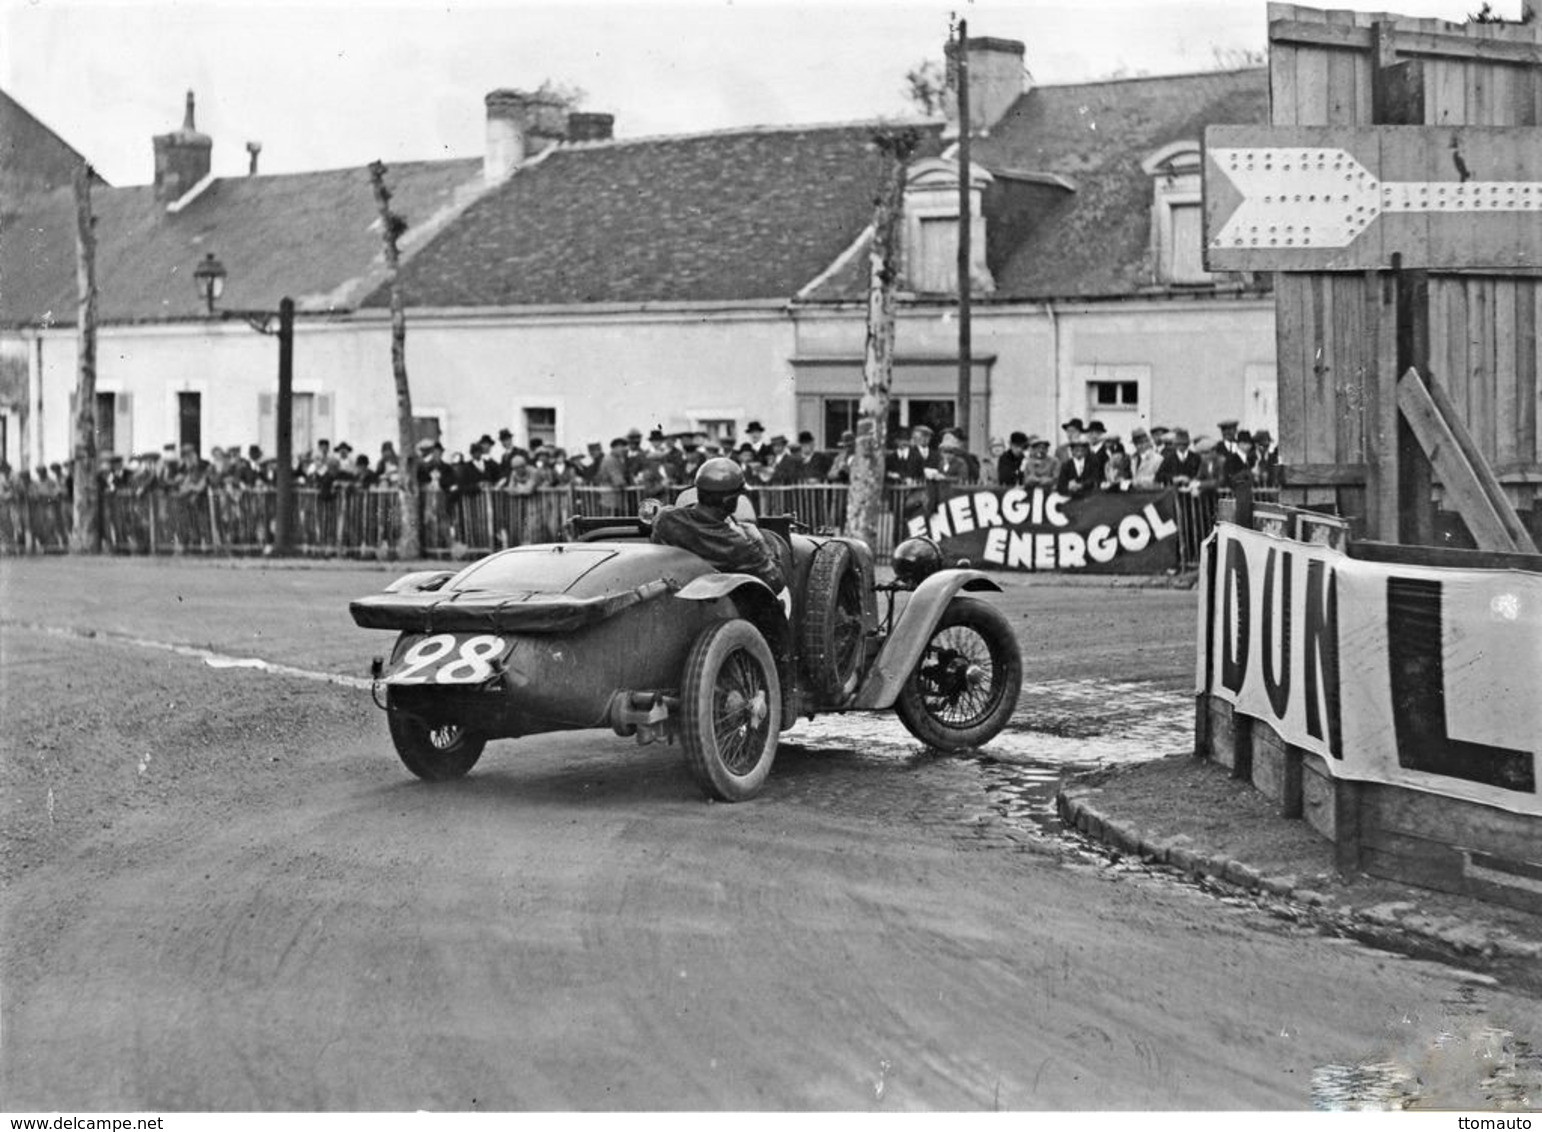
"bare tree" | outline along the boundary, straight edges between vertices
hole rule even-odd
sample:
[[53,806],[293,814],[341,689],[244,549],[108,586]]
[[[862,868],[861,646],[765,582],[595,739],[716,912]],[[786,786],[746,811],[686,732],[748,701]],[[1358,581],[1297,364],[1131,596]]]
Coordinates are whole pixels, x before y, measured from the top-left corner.
[[391,192],[385,182],[387,167],[378,159],[368,167],[380,217],[390,299],[392,344],[391,353],[397,403],[398,435],[400,534],[397,546],[398,557],[405,560],[421,557],[421,544],[416,442],[405,349],[406,329],[404,300],[399,285],[400,252],[399,239],[407,229],[407,221],[390,208]]
[[944,114],[947,82],[943,66],[932,60],[923,60],[905,73],[905,96],[914,108],[927,117],[936,117]]
[[899,229],[908,161],[919,143],[920,133],[912,128],[880,130],[871,140],[881,157],[881,172],[875,201],[869,260],[869,281],[863,376],[864,387],[856,433],[855,456],[851,464],[846,529],[849,534],[875,546],[884,498],[884,465],[888,408],[892,378],[895,332],[895,295],[899,274]]
[[74,417],[73,490],[73,526],[69,546],[74,552],[97,553],[100,549],[96,437],[96,345],[97,291],[95,271],[95,239],[90,190],[92,171],[90,164],[82,163],[76,171],[73,183],[77,222],[76,229],[78,311],[77,323],[78,369]]

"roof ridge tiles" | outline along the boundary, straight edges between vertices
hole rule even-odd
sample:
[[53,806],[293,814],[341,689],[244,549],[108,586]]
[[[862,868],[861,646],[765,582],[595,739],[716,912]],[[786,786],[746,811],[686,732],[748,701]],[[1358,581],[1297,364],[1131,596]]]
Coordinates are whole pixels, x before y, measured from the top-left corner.
[[877,117],[842,121],[777,124],[760,124],[674,134],[654,134],[631,137],[559,142],[552,150],[569,152],[623,147],[664,142],[691,141],[724,137],[839,130],[883,126],[912,126],[925,129],[940,128],[945,124],[941,118],[896,119]]

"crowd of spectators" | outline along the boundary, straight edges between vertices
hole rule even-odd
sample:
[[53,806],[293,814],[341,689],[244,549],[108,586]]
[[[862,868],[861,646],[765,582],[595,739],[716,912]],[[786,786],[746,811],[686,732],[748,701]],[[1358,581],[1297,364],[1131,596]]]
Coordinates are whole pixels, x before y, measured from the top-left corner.
[[[1073,418],[1062,424],[1063,440],[1053,450],[1049,438],[1013,431],[1006,442],[996,441],[986,461],[969,452],[958,429],[920,425],[894,438],[885,455],[885,481],[900,485],[975,483],[1048,487],[1072,498],[1092,492],[1156,489],[1169,486],[1195,492],[1232,483],[1243,471],[1261,488],[1277,485],[1278,455],[1269,433],[1240,431],[1235,421],[1219,422],[1219,439],[1192,437],[1186,428],[1135,428],[1127,448],[1122,437],[1108,434],[1100,421]],[[507,428],[447,454],[438,439],[418,442],[417,478],[421,487],[437,489],[452,499],[487,490],[518,495],[568,485],[637,490],[641,496],[666,500],[691,481],[702,461],[726,454],[740,463],[750,487],[848,483],[855,450],[855,434],[844,431],[834,448],[820,448],[810,432],[766,437],[761,423],[751,420],[740,443],[723,445],[702,432],[629,431],[604,445],[591,441],[582,452],[536,441],[519,446]],[[113,455],[101,459],[98,482],[106,493],[201,495],[211,492],[237,493],[274,486],[276,462],[257,446],[213,448],[206,460],[189,444],[129,458]],[[402,467],[393,442],[383,441],[375,457],[323,439],[295,462],[295,482],[323,495],[398,485]],[[69,497],[72,491],[72,469],[57,463],[27,471],[0,462],[0,499]]]

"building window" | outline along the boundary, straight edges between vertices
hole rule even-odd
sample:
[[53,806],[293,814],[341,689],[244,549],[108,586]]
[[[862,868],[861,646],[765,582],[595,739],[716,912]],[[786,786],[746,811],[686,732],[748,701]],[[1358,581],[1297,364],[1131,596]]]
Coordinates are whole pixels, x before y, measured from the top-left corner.
[[191,447],[196,454],[202,456],[201,433],[201,393],[196,392],[178,392],[178,442],[180,450]]
[[708,444],[727,448],[734,444],[736,433],[736,424],[732,418],[696,418],[694,422],[694,431],[706,435]]
[[1201,203],[1175,203],[1170,206],[1170,218],[1171,240],[1169,281],[1176,283],[1202,283],[1211,281],[1213,276],[1205,270],[1203,262],[1203,224]]
[[534,447],[537,441],[546,446],[555,446],[556,440],[557,409],[548,407],[527,407],[523,409],[527,447]]
[[1200,147],[1198,141],[1184,140],[1166,146],[1147,157],[1141,166],[1152,181],[1152,247],[1154,274],[1157,282],[1178,285],[1196,285],[1213,283],[1216,277],[1205,270],[1203,259],[1203,225]]
[[[918,425],[926,424],[937,433],[954,424],[956,401],[952,399],[933,399],[902,397],[891,397],[888,408],[887,434],[891,443],[901,437],[908,437],[909,431]],[[860,413],[860,399],[826,397],[823,406],[823,436],[819,441],[824,448],[835,448],[843,431],[856,431]]]
[[1136,407],[1139,403],[1139,390],[1138,383],[1134,381],[1097,381],[1089,383],[1088,405],[1091,409]]
[[921,217],[919,223],[919,246],[911,282],[913,288],[920,293],[954,293],[957,288],[958,224],[957,217]]
[[[291,429],[291,452],[296,461],[311,454],[317,441],[321,439],[331,440],[332,414],[332,395],[307,392],[295,392],[292,396]],[[259,396],[259,444],[265,453],[277,454],[276,395],[262,392]]]

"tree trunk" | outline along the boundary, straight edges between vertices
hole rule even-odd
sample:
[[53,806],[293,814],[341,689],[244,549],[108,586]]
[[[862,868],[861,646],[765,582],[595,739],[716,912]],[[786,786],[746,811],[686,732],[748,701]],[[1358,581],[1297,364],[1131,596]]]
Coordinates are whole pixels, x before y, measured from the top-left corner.
[[97,553],[101,550],[96,440],[96,335],[97,301],[94,224],[91,208],[90,183],[92,172],[89,164],[82,163],[73,178],[77,220],[77,271],[78,311],[77,322],[78,370],[74,417],[73,490],[73,524],[69,548],[74,552]]
[[390,299],[392,342],[392,363],[397,402],[399,487],[398,492],[401,520],[397,552],[401,560],[417,559],[422,555],[416,454],[411,395],[407,372],[405,347],[406,329],[404,302],[398,283],[400,257],[398,240],[407,227],[406,221],[390,209],[391,193],[385,183],[386,166],[378,160],[369,166],[373,189],[380,215]]
[[899,271],[899,223],[903,210],[903,196],[908,160],[920,138],[914,129],[879,132],[873,140],[883,159],[873,219],[863,377],[864,388],[857,425],[855,451],[851,466],[846,532],[876,548],[884,503],[886,436],[895,339],[895,294]]

